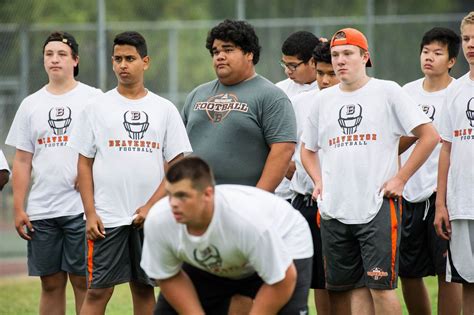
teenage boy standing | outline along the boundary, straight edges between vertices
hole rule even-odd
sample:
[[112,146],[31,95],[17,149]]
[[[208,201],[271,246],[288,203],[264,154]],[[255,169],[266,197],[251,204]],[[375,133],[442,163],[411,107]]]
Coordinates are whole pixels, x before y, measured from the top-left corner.
[[[7,144],[16,147],[16,151],[13,164],[13,177],[12,184],[14,200],[15,226],[19,236],[28,241],[28,274],[41,277],[40,314],[65,314],[66,298],[66,285],[69,277],[75,295],[76,313],[79,313],[86,292],[84,242],[84,232],[83,207],[77,187],[77,154],[65,145],[71,140],[71,131],[80,126],[77,119],[90,99],[101,94],[101,91],[75,80],[79,70],[78,43],[71,34],[64,32],[53,32],[47,38],[43,46],[43,56],[44,66],[49,82],[43,88],[24,99],[18,110],[6,140]],[[26,208],[25,201],[30,182],[33,177],[33,181]]]
[[435,225],[438,235],[449,241],[446,280],[450,282],[462,283],[463,298],[462,307],[464,314],[474,314],[474,169],[471,164],[474,159],[474,138],[473,134],[474,126],[474,10],[461,21],[461,38],[464,55],[469,65],[469,72],[454,83],[448,89],[446,99],[446,105],[443,109],[440,129],[441,137],[443,141],[439,158],[438,179],[436,206]]
[[290,190],[293,196],[292,203],[293,207],[301,212],[307,221],[309,225],[313,241],[313,247],[314,251],[311,287],[314,290],[314,296],[317,313],[323,315],[330,313],[330,304],[326,286],[322,248],[319,221],[320,223],[320,217],[316,201],[312,200],[313,183],[308,175],[301,162],[300,154],[301,142],[301,136],[305,122],[310,114],[312,106],[317,106],[314,102],[319,91],[339,83],[339,81],[334,72],[331,62],[330,46],[328,42],[323,42],[316,46],[313,52],[313,62],[315,62],[317,73],[317,85],[319,89],[315,86],[312,90],[305,91],[298,94],[292,98],[292,102],[297,122],[297,130],[298,140],[296,152],[294,156],[294,161],[296,168],[290,184]]
[[[396,83],[367,77],[366,66],[372,66],[366,37],[356,29],[348,28],[336,32],[331,41],[332,64],[341,83],[319,93],[303,131],[301,156],[303,164],[315,185],[312,197],[317,200],[321,216],[321,235],[326,265],[326,278],[332,310],[336,314],[346,314],[350,312],[350,297],[353,291],[369,287],[371,295],[359,301],[367,310],[373,306],[377,314],[401,314],[401,308],[395,291],[398,269],[397,262],[399,239],[399,209],[396,205],[406,182],[428,157],[438,141],[438,135],[431,122],[401,88]],[[398,145],[400,136],[412,133],[420,140],[406,164],[398,170]]]
[[[438,275],[438,314],[459,314],[461,310],[461,288],[459,284],[449,283],[445,281],[446,267],[446,260],[448,241],[437,236],[433,225],[435,212],[438,161],[441,144],[439,143],[428,159],[409,180],[406,185],[403,194],[402,230],[401,234],[399,270],[405,302],[410,314],[431,314],[431,305],[428,293],[422,278],[431,275]],[[433,122],[434,126],[439,127],[442,105],[445,101],[447,88],[456,80],[448,74],[456,61],[460,46],[460,37],[450,29],[435,27],[424,34],[420,47],[420,63],[424,77],[406,84],[403,88],[417,103]],[[412,152],[411,148],[401,155],[402,166]]]
[[143,232],[141,228],[151,206],[165,195],[162,183],[165,171],[164,162],[172,163],[191,150],[184,126],[176,108],[172,103],[146,89],[144,85],[144,74],[150,63],[146,42],[142,35],[136,32],[124,32],[115,37],[113,46],[112,65],[118,82],[118,86],[92,102],[84,112],[81,118],[81,127],[76,130],[70,144],[79,154],[78,168],[80,189],[87,221],[86,225],[87,247],[87,272],[88,290],[81,314],[103,314],[116,284],[129,282],[133,301],[134,314],[151,314],[155,303],[153,282],[139,266],[141,257]]
[[[304,92],[309,91],[318,90],[318,85],[316,81],[316,64],[313,57],[313,50],[319,45],[320,41],[313,33],[306,31],[298,31],[289,35],[283,43],[281,48],[282,56],[280,64],[288,78],[284,80],[277,82],[276,86],[283,90],[294,104],[293,98]],[[293,157],[286,174],[279,186],[275,190],[275,194],[287,200],[291,200],[294,196],[290,189],[290,181],[295,171],[295,162]]]

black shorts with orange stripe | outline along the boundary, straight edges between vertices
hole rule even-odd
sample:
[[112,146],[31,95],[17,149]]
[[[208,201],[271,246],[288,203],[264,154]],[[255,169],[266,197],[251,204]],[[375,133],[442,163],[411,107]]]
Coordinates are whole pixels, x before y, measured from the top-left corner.
[[328,290],[343,291],[365,286],[372,289],[393,289],[397,287],[399,246],[400,234],[400,220],[401,204],[396,200],[384,198],[383,204],[375,217],[369,222],[365,224],[344,224],[337,220],[321,220],[321,233],[324,258],[326,266],[326,284]]
[[311,195],[307,195],[297,194],[291,205],[301,213],[308,223],[312,237],[314,254],[313,255],[313,262],[312,275],[311,288],[316,289],[325,289],[325,276],[323,260],[320,228],[318,223],[319,213],[317,203],[313,201]]
[[93,240],[87,240],[87,284],[88,288],[109,288],[115,285],[132,281],[152,286],[154,286],[154,281],[147,276],[140,266],[143,241],[143,229],[137,229],[129,225],[110,228],[106,228],[106,237],[103,239]]

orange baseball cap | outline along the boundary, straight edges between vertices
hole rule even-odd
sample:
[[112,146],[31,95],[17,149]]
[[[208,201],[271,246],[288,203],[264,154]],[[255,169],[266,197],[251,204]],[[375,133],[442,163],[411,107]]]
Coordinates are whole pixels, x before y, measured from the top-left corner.
[[[352,45],[357,46],[367,51],[368,51],[368,43],[366,38],[363,33],[353,28],[345,28],[336,32],[333,36],[330,43],[331,48],[335,46],[344,45]],[[372,67],[372,63],[370,57],[366,64],[367,67]]]

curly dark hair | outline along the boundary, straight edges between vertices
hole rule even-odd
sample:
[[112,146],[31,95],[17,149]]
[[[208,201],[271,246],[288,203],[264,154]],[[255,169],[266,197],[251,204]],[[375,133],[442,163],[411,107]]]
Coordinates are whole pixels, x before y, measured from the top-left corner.
[[296,57],[306,63],[311,59],[314,48],[318,45],[320,39],[312,33],[307,31],[298,31],[291,34],[284,42],[281,49],[282,53],[287,56],[292,56]]
[[260,54],[261,47],[259,44],[259,40],[253,27],[248,23],[244,21],[232,20],[226,19],[210,30],[206,40],[206,47],[212,55],[212,46],[215,39],[233,43],[239,47],[246,53],[253,53],[253,64],[255,65],[258,63]]

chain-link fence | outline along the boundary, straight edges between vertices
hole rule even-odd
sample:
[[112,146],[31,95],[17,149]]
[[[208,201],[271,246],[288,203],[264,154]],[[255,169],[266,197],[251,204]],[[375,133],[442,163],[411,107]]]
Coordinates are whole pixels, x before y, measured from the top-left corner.
[[[103,85],[106,89],[114,88],[116,82],[111,66],[110,58],[113,38],[117,33],[127,30],[135,30],[141,32],[147,40],[152,65],[146,74],[146,86],[151,90],[173,101],[180,109],[187,94],[196,86],[214,78],[209,52],[205,48],[205,40],[208,30],[221,20],[153,21],[142,21],[118,22],[113,18],[103,25],[105,40],[105,49],[100,49],[100,33],[96,22],[70,24],[66,23],[18,23],[0,24],[0,55],[2,62],[0,66],[0,140],[3,144],[10,124],[21,101],[25,96],[39,89],[48,81],[43,66],[42,48],[44,40],[51,31],[60,30],[72,33],[79,43],[80,63],[79,80],[93,86]],[[263,19],[253,18],[248,20],[256,29],[262,48],[261,59],[256,71],[274,82],[284,79],[284,73],[279,65],[281,44],[290,33],[299,30],[309,30],[320,36],[330,38],[333,33],[343,27],[351,26],[359,29],[367,34],[374,67],[371,74],[382,79],[390,79],[402,84],[420,77],[421,73],[419,65],[419,43],[424,32],[435,26],[449,27],[459,33],[459,23],[466,12],[443,14],[375,15],[368,5],[367,12],[360,12],[359,16],[337,16]],[[8,185],[1,195],[0,210],[0,229],[5,230],[7,226],[12,227],[12,202],[11,189]],[[458,77],[467,72],[468,67],[461,54],[452,72],[453,77]],[[20,250],[15,246],[0,248],[0,257],[7,255],[23,254],[23,245]],[[1,144],[11,165],[14,150]],[[242,14],[242,1],[236,1],[238,11]],[[105,74],[97,71],[105,68]],[[252,11],[247,16],[255,16]],[[105,65],[100,63],[105,59]]]

